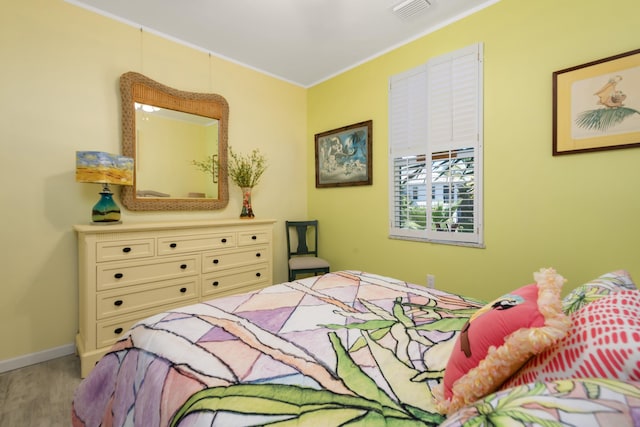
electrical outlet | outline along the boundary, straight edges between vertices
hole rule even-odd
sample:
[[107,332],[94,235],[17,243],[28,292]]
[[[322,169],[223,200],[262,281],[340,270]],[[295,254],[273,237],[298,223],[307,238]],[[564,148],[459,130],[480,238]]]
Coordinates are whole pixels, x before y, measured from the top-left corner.
[[427,287],[433,289],[435,288],[435,275],[431,274],[427,274]]

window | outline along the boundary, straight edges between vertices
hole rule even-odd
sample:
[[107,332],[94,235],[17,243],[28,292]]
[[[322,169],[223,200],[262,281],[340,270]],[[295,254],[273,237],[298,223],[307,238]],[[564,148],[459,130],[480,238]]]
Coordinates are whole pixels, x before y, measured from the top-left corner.
[[390,78],[389,109],[390,237],[446,243],[470,244],[479,246],[483,244],[482,207],[482,44],[477,44],[433,59],[422,65]]

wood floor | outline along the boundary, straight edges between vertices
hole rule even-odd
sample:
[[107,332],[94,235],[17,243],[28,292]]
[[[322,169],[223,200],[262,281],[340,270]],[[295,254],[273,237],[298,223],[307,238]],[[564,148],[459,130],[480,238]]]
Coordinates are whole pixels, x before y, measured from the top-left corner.
[[80,367],[79,358],[75,355],[71,355],[38,364],[0,374],[0,427],[69,427],[71,423],[71,404],[75,388],[80,382]]

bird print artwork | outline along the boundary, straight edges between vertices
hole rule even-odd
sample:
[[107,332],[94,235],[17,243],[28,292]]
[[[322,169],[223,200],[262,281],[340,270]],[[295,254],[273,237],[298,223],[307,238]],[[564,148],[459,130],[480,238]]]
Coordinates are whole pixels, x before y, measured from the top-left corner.
[[618,125],[631,116],[635,114],[640,114],[640,111],[627,107],[624,103],[628,96],[618,86],[622,86],[623,76],[617,74],[610,77],[604,85],[592,95],[598,99],[594,102],[600,107],[593,109],[584,111],[579,114],[576,119],[576,125],[581,128],[594,131],[605,132]]
[[601,89],[594,94],[599,98],[598,103],[607,107],[611,108],[620,107],[624,105],[622,103],[627,96],[621,91],[616,89],[616,85],[622,80],[622,76],[616,75],[610,79]]

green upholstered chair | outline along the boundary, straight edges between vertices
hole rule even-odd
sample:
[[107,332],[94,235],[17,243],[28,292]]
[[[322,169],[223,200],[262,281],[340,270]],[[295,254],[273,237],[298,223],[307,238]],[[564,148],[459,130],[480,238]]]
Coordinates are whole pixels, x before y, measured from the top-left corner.
[[318,220],[311,220],[307,221],[285,221],[287,237],[288,261],[289,281],[293,281],[298,274],[309,274],[328,273],[330,270],[330,264],[325,260],[318,256]]

